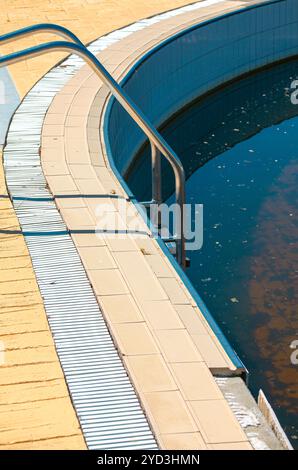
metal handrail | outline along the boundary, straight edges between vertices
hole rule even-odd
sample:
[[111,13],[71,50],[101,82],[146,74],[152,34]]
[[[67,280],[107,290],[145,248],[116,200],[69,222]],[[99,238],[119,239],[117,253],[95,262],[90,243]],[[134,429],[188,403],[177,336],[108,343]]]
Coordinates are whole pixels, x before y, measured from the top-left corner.
[[85,47],[84,45],[76,35],[66,28],[62,26],[54,24],[44,23],[33,25],[17,30],[8,33],[4,35],[0,36],[0,43],[5,44],[18,39],[36,34],[44,33],[45,34],[56,34],[66,39],[71,40],[75,43],[79,44],[83,47]]
[[172,167],[175,178],[175,191],[176,201],[179,207],[179,222],[176,227],[177,231],[172,241],[175,241],[177,250],[177,260],[182,267],[186,267],[184,227],[185,181],[185,174],[183,166],[179,158],[143,113],[122,88],[118,84],[96,57],[78,39],[75,35],[65,28],[60,27],[56,25],[35,25],[0,37],[0,42],[7,42],[19,37],[30,34],[31,29],[33,34],[43,30],[54,31],[72,38],[76,42],[60,41],[56,41],[39,45],[0,57],[0,67],[19,62],[28,57],[30,58],[39,56],[44,53],[55,51],[72,51],[85,60],[99,77],[109,88],[113,95],[143,131],[150,141],[152,152],[152,189],[153,191],[151,203],[155,203],[159,204],[161,201],[161,183],[160,160],[159,152],[167,159]]

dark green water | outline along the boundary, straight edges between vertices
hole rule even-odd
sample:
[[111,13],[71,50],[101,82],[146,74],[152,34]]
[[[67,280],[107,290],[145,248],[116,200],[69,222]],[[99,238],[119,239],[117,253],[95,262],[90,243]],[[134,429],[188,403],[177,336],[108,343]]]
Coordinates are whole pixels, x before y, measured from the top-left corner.
[[[204,242],[201,250],[188,252],[192,265],[187,271],[187,275],[250,372],[250,387],[255,396],[261,387],[269,399],[293,445],[298,449],[298,365],[292,365],[290,345],[298,336],[298,106],[291,103],[289,89],[292,81],[298,77],[298,61],[294,60],[242,79],[190,106],[162,129],[162,133],[182,159],[187,175],[187,202],[204,204]],[[144,148],[126,179],[139,200],[150,198],[150,183],[143,185],[149,176],[150,160],[148,148]],[[164,164],[164,198],[171,200],[173,181],[170,169]]]

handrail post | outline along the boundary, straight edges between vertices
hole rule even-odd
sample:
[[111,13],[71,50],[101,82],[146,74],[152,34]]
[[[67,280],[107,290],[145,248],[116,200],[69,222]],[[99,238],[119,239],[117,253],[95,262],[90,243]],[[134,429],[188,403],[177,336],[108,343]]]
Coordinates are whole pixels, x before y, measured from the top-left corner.
[[161,203],[162,199],[161,184],[162,186],[161,179],[161,159],[160,152],[156,147],[154,143],[150,140],[151,149],[151,153],[152,175],[152,198],[158,205]]
[[176,238],[177,260],[184,270],[187,267],[186,262],[185,239],[184,227],[185,225],[185,210],[184,212],[185,204],[185,181],[184,170],[178,177],[175,171],[176,191],[176,196],[177,210],[178,214],[176,216],[176,234],[174,234]]
[[159,207],[162,201],[162,193],[161,189],[162,185],[161,178],[161,158],[160,151],[156,147],[154,143],[150,139],[151,151],[151,159],[152,181],[152,199],[154,208],[152,216],[153,216],[153,225],[155,225],[158,231],[161,224],[161,216],[160,212]]

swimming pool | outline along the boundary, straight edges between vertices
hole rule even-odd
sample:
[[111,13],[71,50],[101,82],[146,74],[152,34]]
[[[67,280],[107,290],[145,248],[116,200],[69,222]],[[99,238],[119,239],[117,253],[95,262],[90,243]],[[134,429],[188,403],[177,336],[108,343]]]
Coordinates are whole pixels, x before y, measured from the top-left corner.
[[[162,128],[162,133],[181,158],[187,174],[187,203],[204,203],[204,243],[201,250],[188,252],[192,265],[187,271],[187,275],[249,370],[251,390],[256,394],[261,387],[268,396],[286,432],[296,447],[298,442],[298,366],[291,363],[291,343],[298,338],[297,302],[298,298],[297,236],[298,214],[298,152],[297,148],[298,108],[291,100],[291,83],[297,78],[298,60],[291,60],[242,78],[200,99],[178,114]],[[139,200],[148,199],[150,195],[150,184],[145,185],[151,160],[145,146],[127,175],[129,187]],[[163,177],[164,199],[171,199],[173,180],[170,170],[164,162]]]

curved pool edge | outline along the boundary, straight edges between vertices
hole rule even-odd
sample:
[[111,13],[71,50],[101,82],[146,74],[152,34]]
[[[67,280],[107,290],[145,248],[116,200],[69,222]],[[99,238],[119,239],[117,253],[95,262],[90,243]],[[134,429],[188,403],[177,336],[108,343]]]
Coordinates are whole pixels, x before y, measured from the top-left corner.
[[[121,85],[126,89],[129,81],[132,77],[136,77],[134,83],[137,84],[138,75],[143,64],[164,47],[180,38],[186,37],[191,32],[211,25],[231,17],[235,17],[239,18],[239,15],[255,11],[262,8],[267,8],[271,6],[293,4],[293,0],[266,0],[250,5],[239,6],[235,11],[219,14],[214,17],[207,19],[183,29],[166,38],[146,52],[137,60],[121,80]],[[205,304],[184,271],[180,267],[162,240],[158,237],[158,244],[173,265],[204,315],[210,326],[220,341],[226,352],[241,374],[247,376],[248,372],[243,363],[232,347]],[[138,205],[137,201],[126,183],[115,161],[114,154],[111,144],[111,137],[112,133],[111,124],[111,114],[114,105],[119,106],[112,96],[108,102],[104,116],[103,133],[106,152],[110,165],[121,184],[133,202]],[[209,92],[214,88],[219,87],[232,80],[236,80],[235,76],[229,78],[225,75],[223,81],[205,88],[203,93],[188,95],[186,100],[180,97],[179,106],[175,103],[174,108],[160,113],[162,117],[158,117],[158,122],[153,118],[153,123],[158,127],[162,125],[165,121],[170,119],[173,113],[179,112],[179,108],[185,107],[192,101]],[[286,51],[281,57],[281,52],[277,50],[273,52],[268,64],[268,59],[263,63],[259,64],[259,68],[269,65],[276,61],[285,60],[288,56],[293,54],[292,48],[290,52]],[[123,171],[132,163],[134,156],[139,152],[135,149],[140,147],[144,140],[140,140],[140,136],[137,135],[138,142],[134,147],[133,153],[128,157],[130,160],[129,165],[121,164]],[[250,73],[247,69],[246,64],[243,64],[243,70],[238,70],[239,75]],[[147,218],[146,222],[150,227],[150,222]],[[145,88],[141,93],[147,93]],[[132,93],[132,84],[129,90]],[[139,80],[143,79],[141,74]],[[143,211],[140,212],[143,217]],[[129,148],[133,148],[132,144]],[[130,133],[130,140],[132,140]]]

